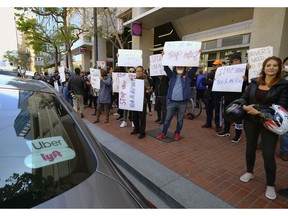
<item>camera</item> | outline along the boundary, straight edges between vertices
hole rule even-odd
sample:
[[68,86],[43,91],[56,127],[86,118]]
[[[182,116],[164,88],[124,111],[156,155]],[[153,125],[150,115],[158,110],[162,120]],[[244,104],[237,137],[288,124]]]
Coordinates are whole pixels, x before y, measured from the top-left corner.
[[69,93],[69,97],[72,99],[76,99],[76,97],[73,91],[70,91]]

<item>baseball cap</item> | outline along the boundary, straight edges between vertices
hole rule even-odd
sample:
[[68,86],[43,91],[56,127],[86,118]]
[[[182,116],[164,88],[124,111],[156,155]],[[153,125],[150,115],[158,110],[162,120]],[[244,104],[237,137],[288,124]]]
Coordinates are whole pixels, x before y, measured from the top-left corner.
[[237,59],[241,60],[242,58],[240,53],[233,53],[230,57],[230,61],[235,60],[233,59]]
[[214,61],[213,64],[214,65],[222,65],[222,61],[218,59]]

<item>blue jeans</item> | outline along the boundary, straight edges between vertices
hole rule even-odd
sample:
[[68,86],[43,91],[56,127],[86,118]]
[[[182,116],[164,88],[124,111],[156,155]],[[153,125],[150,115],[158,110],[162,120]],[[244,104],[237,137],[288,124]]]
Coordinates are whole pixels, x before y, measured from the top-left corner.
[[280,136],[280,153],[288,153],[288,132],[286,132],[286,133]]
[[73,101],[68,95],[68,87],[64,86],[66,87],[63,87],[63,93],[62,91],[63,96],[72,107],[73,107]]
[[177,112],[177,125],[176,129],[174,133],[180,133],[183,126],[183,120],[185,112],[187,105],[187,100],[183,101],[176,101],[168,100],[166,117],[163,126],[163,130],[161,131],[165,134],[167,134],[171,121],[175,113]]

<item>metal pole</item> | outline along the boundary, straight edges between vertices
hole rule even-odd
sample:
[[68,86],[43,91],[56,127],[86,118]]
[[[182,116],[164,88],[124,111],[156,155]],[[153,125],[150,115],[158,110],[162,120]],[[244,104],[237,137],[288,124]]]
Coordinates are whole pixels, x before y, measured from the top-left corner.
[[94,20],[94,64],[95,68],[97,66],[98,56],[98,40],[97,25],[97,8],[93,8]]

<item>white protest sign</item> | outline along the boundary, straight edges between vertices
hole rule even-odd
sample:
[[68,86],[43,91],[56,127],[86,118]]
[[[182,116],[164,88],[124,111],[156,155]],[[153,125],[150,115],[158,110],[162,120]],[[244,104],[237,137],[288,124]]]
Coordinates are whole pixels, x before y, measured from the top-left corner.
[[150,58],[150,65],[149,70],[150,68],[149,72],[150,70],[150,76],[158,76],[165,75],[165,76],[167,75],[165,71],[164,70],[162,63],[162,56],[161,54],[157,54],[155,55],[151,55]]
[[138,79],[134,79],[132,80],[128,78],[126,79],[122,79],[120,80],[119,97],[119,107],[120,109],[136,111],[143,111],[144,89],[144,80]]
[[134,73],[113,72],[112,74],[113,86],[112,85],[113,92],[117,92],[118,94],[119,90],[120,80],[123,79],[134,79],[136,78],[136,74]]
[[199,66],[200,55],[200,51],[202,43],[201,42],[189,41],[177,41],[173,42],[165,42],[164,49],[164,54],[162,59],[162,63],[163,65],[174,66]]
[[123,49],[119,49],[118,52],[118,66],[122,66],[126,67],[133,66],[133,67],[142,66],[142,50],[137,50]]
[[246,64],[238,64],[236,65],[226,66],[222,67],[218,67],[217,70],[215,74],[215,79],[213,83],[212,91],[231,92],[241,92],[242,90],[243,81],[243,77],[245,74],[246,68]]
[[248,62],[251,67],[250,67],[248,76],[249,78],[249,83],[252,78],[258,77],[261,71],[263,61],[267,58],[273,56],[273,47],[269,46],[266,47],[251,49],[247,51],[248,55]]
[[34,76],[34,72],[26,70],[25,73],[26,76],[32,76],[30,77]]
[[65,72],[65,68],[62,66],[63,67],[59,67],[58,69],[60,77],[61,82],[65,82],[66,80]]
[[57,79],[55,82],[54,80],[54,88],[58,93],[59,91],[59,87]]
[[91,80],[91,85],[93,88],[100,89],[100,69],[98,69],[90,68]]

